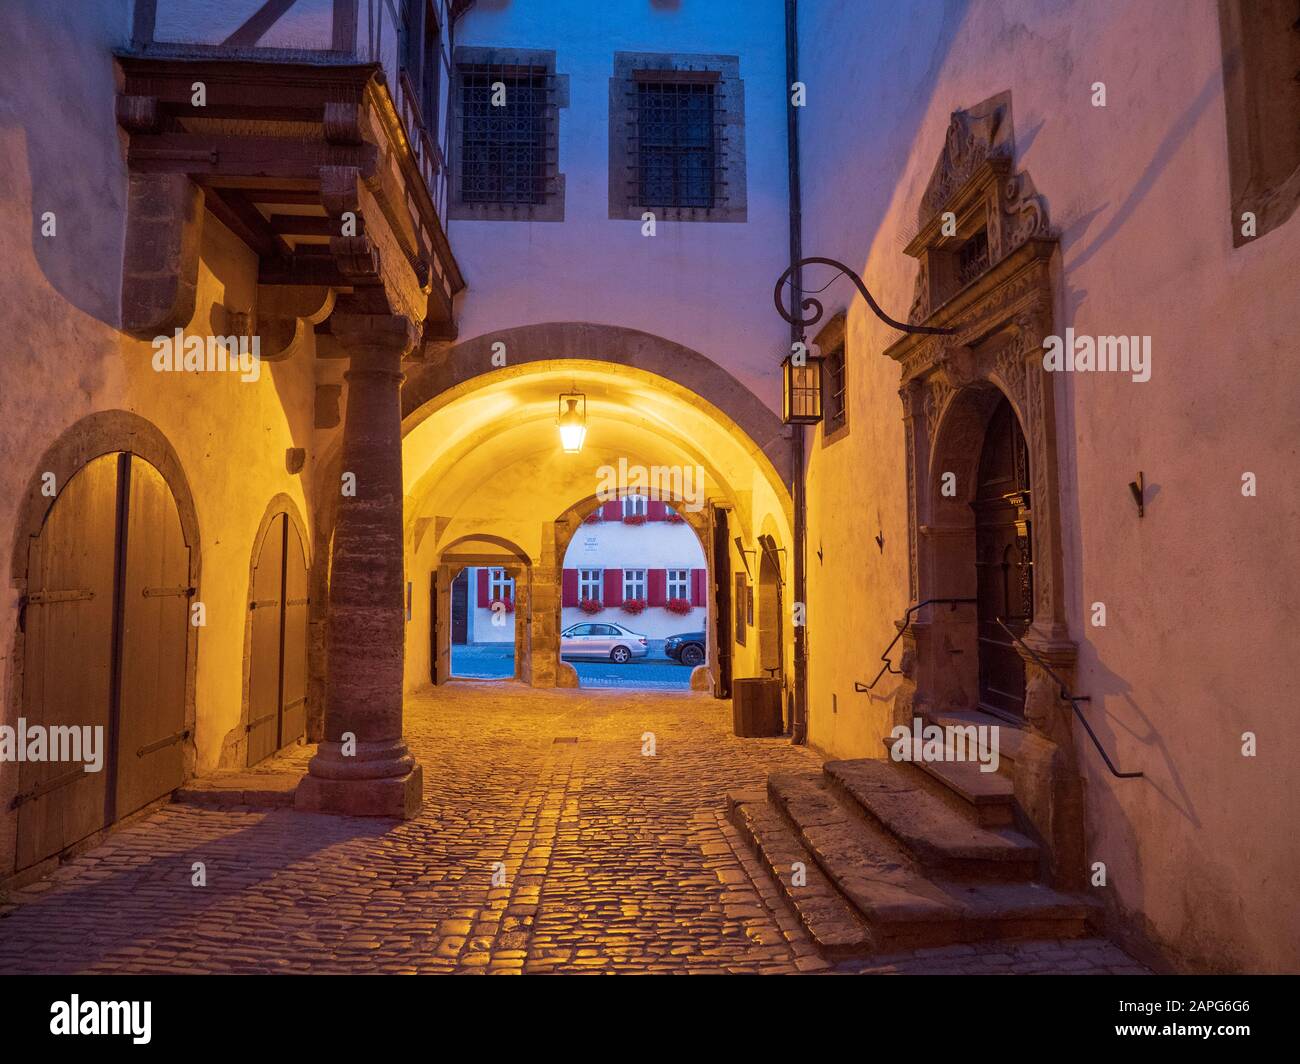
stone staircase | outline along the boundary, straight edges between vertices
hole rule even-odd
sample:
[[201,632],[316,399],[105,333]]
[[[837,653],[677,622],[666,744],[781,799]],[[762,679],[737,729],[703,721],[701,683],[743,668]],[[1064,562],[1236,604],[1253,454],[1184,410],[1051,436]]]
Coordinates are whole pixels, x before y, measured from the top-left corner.
[[[766,791],[736,791],[728,795],[729,818],[754,849],[820,950],[830,958],[1001,939],[1081,937],[1090,934],[1101,907],[1091,899],[1057,891],[1041,881],[1043,857],[1039,843],[1016,829],[1018,819],[1011,778],[998,773],[982,773],[974,762],[900,762],[866,759],[826,762],[821,773],[776,773],[769,777]],[[805,868],[805,882],[795,886],[793,868]]]

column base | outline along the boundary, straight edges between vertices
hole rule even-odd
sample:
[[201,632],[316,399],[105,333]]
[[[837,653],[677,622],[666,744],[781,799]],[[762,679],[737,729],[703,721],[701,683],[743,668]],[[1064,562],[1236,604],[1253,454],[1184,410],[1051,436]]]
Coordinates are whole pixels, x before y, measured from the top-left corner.
[[295,808],[299,811],[358,816],[389,817],[408,820],[417,816],[421,808],[423,795],[423,767],[417,764],[403,776],[359,779],[330,779],[308,774],[300,781],[295,794]]

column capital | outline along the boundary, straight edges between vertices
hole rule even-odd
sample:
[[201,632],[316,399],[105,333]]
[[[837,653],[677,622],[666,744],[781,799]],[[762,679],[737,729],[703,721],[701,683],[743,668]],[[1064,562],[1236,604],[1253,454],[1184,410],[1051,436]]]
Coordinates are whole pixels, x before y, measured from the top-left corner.
[[339,309],[329,318],[332,333],[349,353],[358,350],[397,354],[403,356],[414,348],[419,339],[420,331],[416,323],[404,315],[394,314],[354,312]]

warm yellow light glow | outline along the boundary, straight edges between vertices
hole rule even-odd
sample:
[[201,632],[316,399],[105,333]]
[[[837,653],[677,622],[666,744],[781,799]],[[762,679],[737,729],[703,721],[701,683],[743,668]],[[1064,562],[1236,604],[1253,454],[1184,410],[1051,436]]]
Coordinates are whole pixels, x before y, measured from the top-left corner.
[[574,397],[565,397],[566,408],[559,418],[559,430],[562,448],[565,453],[575,454],[581,451],[586,433],[585,415],[577,410],[578,399]]

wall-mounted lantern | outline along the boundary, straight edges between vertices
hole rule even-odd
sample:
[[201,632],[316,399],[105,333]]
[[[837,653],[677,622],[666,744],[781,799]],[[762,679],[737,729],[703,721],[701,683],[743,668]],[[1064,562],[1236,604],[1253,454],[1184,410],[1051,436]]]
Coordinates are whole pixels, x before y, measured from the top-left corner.
[[822,384],[823,358],[809,353],[802,347],[800,353],[787,355],[782,364],[783,390],[782,397],[782,420],[784,424],[814,424],[822,420]]
[[558,417],[557,421],[562,448],[565,453],[574,454],[581,452],[587,430],[586,421],[586,396],[582,392],[561,393],[558,398]]

